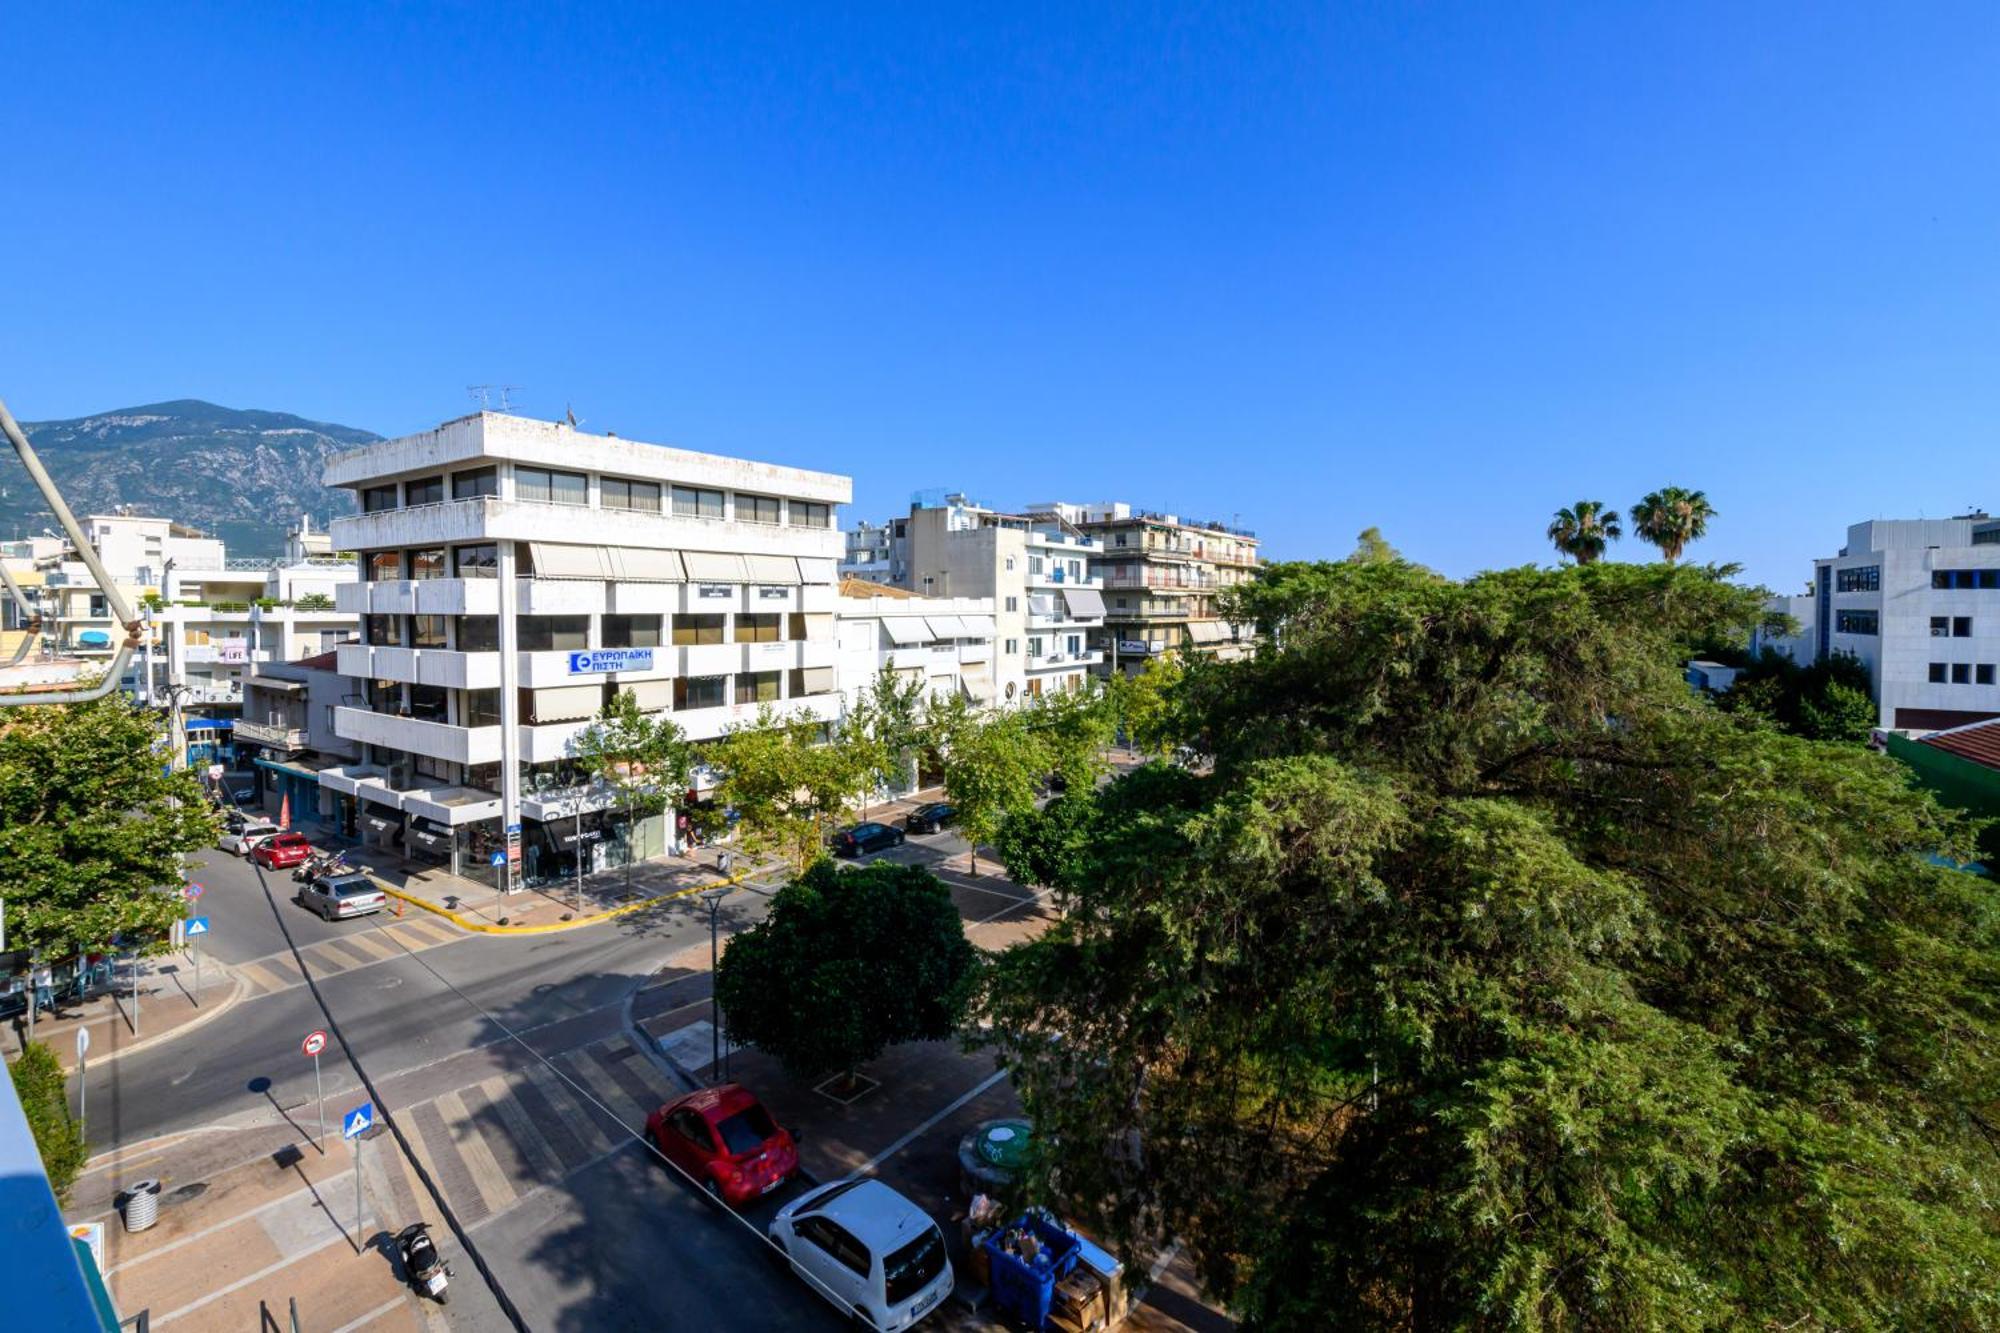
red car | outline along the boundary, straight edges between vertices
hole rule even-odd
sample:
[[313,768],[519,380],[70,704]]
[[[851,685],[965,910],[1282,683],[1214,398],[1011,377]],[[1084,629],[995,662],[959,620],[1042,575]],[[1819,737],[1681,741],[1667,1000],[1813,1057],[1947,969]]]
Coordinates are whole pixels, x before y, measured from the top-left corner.
[[315,851],[303,834],[296,832],[284,832],[262,842],[251,852],[251,860],[265,869],[290,868],[303,862]]
[[778,1126],[754,1096],[738,1084],[729,1083],[687,1094],[658,1108],[647,1118],[647,1135],[667,1158],[734,1207],[774,1190],[798,1171],[796,1143],[790,1133]]

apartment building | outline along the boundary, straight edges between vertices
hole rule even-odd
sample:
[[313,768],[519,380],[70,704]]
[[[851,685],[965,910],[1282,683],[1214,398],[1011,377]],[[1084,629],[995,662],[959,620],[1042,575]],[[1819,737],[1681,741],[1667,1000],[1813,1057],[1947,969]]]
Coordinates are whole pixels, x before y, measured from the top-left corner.
[[1135,672],[1148,658],[1176,649],[1228,657],[1246,653],[1251,627],[1233,625],[1219,618],[1217,594],[1254,579],[1258,565],[1258,540],[1253,532],[1217,522],[1182,519],[1173,514],[1133,509],[1128,503],[1043,506],[1094,540],[1099,549],[1094,567],[1099,571],[1107,605],[1099,643],[1119,671]]
[[1870,670],[1882,728],[1917,735],[2000,717],[2000,521],[1981,512],[1940,520],[1878,520],[1851,525],[1840,554],[1817,560],[1810,594],[1777,600],[1771,608],[1791,615],[1801,627],[1797,637],[1760,638],[1755,646],[1773,648],[1804,664],[1836,652],[1857,656]]
[[956,695],[981,705],[993,705],[998,693],[994,672],[996,624],[992,597],[921,597],[906,590],[852,578],[842,578],[836,609],[837,677],[846,708],[854,708],[886,669],[904,681],[920,684],[931,698]]
[[354,701],[351,682],[338,671],[338,649],[296,659],[254,663],[246,679],[241,714],[234,723],[234,744],[239,758],[255,776],[255,796],[268,815],[289,811],[292,826],[335,837],[355,837],[352,806],[321,798],[320,770],[360,761],[360,745],[340,737],[333,728],[336,709]]
[[570,760],[570,742],[616,694],[630,694],[646,712],[666,712],[693,739],[712,738],[770,705],[783,714],[832,721],[842,708],[834,666],[835,573],[842,546],[833,511],[852,497],[849,478],[581,432],[567,425],[482,411],[412,436],[347,451],[327,460],[324,482],[355,491],[361,512],[332,524],[333,544],[358,555],[359,581],[340,590],[339,605],[361,617],[361,641],[336,650],[355,701],[334,709],[334,733],[360,746],[361,760],[319,773],[324,801],[349,804],[366,841],[396,851],[441,844],[454,871],[515,885],[654,855],[673,845],[673,820],[659,816],[628,826],[612,801],[582,785]]

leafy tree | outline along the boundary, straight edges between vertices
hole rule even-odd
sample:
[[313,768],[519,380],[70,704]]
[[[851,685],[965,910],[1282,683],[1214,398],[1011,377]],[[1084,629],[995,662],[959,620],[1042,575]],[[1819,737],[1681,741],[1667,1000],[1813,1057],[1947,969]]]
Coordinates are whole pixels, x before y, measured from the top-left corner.
[[212,844],[221,831],[194,773],[168,770],[163,720],[116,695],[88,703],[0,712],[0,898],[5,898],[8,945],[57,958],[107,945],[114,937],[152,941],[163,950],[173,922],[184,914],[177,890],[183,878],[181,857]]
[[[591,780],[606,785],[615,795],[625,812],[629,829],[638,816],[659,814],[672,807],[688,787],[694,765],[694,751],[681,728],[668,717],[645,715],[632,694],[621,690],[592,723],[569,742],[572,759]],[[625,866],[628,886],[632,875],[631,857]]]
[[334,600],[331,596],[321,593],[310,593],[297,598],[294,604],[295,608],[301,610],[333,610],[335,606]]
[[1328,566],[1307,597],[1271,612],[1284,633],[1254,659],[1188,674],[1179,703],[1216,762],[1207,776],[1155,764],[1012,825],[1003,841],[1016,873],[1052,880],[1066,912],[1050,931],[999,956],[981,996],[982,1039],[1002,1051],[1047,1150],[1030,1190],[1119,1240],[1184,1237],[1210,1286],[1256,1327],[1973,1328],[2000,1322],[2000,901],[1991,882],[1931,863],[1970,855],[1969,829],[1865,748],[1809,741],[1711,706],[1680,678],[1691,644],[1746,634],[1762,595],[1685,565],[1604,565],[1500,571],[1457,584],[1393,566]]
[[1032,698],[1023,710],[1029,733],[1042,749],[1048,772],[1060,776],[1066,787],[1081,788],[1093,786],[1109,767],[1107,751],[1115,742],[1119,718],[1110,693],[1093,683],[1082,689],[1057,691]]
[[1850,653],[1833,653],[1802,668],[1783,656],[1768,650],[1743,667],[1731,689],[1720,698],[1721,707],[1738,713],[1762,715],[1792,734],[1820,740],[1866,741],[1879,721],[1879,712],[1873,700],[1871,679],[1866,664]]
[[56,1056],[44,1042],[29,1042],[10,1068],[14,1088],[32,1132],[53,1192],[61,1203],[67,1204],[71,1187],[90,1154],[81,1126],[69,1114],[65,1075]]
[[1622,535],[1617,512],[1604,507],[1600,501],[1582,500],[1557,511],[1547,530],[1547,535],[1558,551],[1581,565],[1593,564],[1602,558],[1610,541],[1618,539]]
[[1676,487],[1666,487],[1646,495],[1630,512],[1636,534],[1661,550],[1663,558],[1669,563],[1677,562],[1686,545],[1705,536],[1708,520],[1716,516],[1703,492]]
[[828,743],[819,722],[810,718],[781,718],[766,704],[752,723],[732,728],[708,750],[708,761],[722,775],[716,793],[721,804],[738,812],[740,832],[749,850],[777,852],[801,870],[823,855],[832,827],[848,813],[861,786],[860,769],[869,760],[849,744]]
[[1358,535],[1356,548],[1347,558],[1349,562],[1367,564],[1391,564],[1401,562],[1404,557],[1385,539],[1378,526],[1369,526]]
[[857,698],[850,712],[847,728],[866,787],[863,796],[864,811],[874,791],[891,789],[908,780],[911,766],[924,740],[926,693],[922,681],[902,678],[891,668],[885,665]]
[[734,938],[721,958],[714,985],[731,1039],[750,1042],[778,1059],[793,1076],[808,1081],[832,1072],[850,1072],[896,1042],[945,1039],[958,1030],[974,985],[977,952],[967,939],[947,888],[927,869],[886,862],[842,869],[822,860],[772,898],[766,919]]
[[1169,755],[1183,738],[1175,712],[1176,688],[1187,671],[1176,654],[1165,654],[1148,659],[1137,673],[1115,680],[1116,702],[1128,742],[1142,753],[1158,757]]
[[960,827],[971,848],[971,872],[977,874],[978,847],[992,842],[1009,815],[1032,809],[1043,779],[1050,770],[1050,750],[1031,730],[1023,710],[1006,710],[958,727],[943,760],[945,792],[957,811]]

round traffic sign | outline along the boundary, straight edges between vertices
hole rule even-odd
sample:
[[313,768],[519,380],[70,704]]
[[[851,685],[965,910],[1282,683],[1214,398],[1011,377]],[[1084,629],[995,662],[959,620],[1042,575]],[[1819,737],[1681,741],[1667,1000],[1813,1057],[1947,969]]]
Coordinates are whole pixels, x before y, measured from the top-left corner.
[[303,1053],[308,1056],[316,1056],[324,1050],[328,1041],[327,1033],[323,1030],[315,1030],[307,1035],[302,1042]]
[[182,890],[184,897],[189,900],[198,899],[204,891],[204,887],[200,883],[189,882]]

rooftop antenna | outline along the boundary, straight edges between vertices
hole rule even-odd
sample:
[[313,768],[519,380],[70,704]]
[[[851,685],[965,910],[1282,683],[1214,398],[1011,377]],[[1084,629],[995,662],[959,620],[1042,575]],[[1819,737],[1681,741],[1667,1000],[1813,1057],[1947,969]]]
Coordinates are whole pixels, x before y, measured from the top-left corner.
[[513,410],[511,395],[524,387],[517,384],[478,384],[465,386],[469,397],[480,406],[482,411],[493,411],[493,398],[498,397],[500,412],[509,413]]

